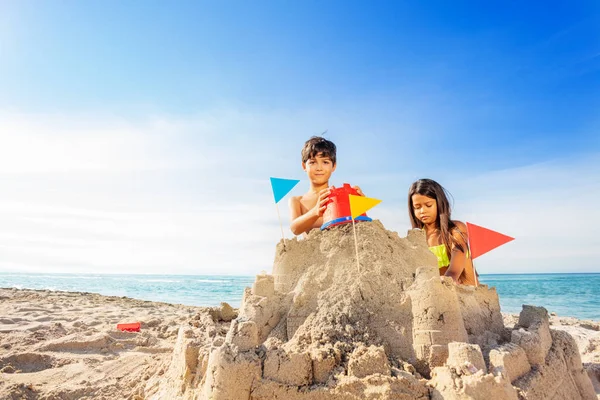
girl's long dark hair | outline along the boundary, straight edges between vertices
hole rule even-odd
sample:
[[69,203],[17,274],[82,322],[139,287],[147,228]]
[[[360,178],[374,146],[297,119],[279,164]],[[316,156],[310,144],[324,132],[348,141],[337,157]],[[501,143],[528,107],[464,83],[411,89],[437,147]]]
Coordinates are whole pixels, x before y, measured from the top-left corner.
[[452,234],[455,228],[460,234],[460,231],[456,224],[451,220],[451,209],[448,197],[452,196],[438,183],[430,179],[419,179],[410,186],[408,194],[408,202],[409,216],[413,228],[418,228],[422,229],[424,225],[415,215],[412,200],[412,195],[419,194],[436,200],[437,206],[437,212],[436,225],[440,232],[440,236],[449,256],[453,246],[464,252],[465,250],[463,247]]

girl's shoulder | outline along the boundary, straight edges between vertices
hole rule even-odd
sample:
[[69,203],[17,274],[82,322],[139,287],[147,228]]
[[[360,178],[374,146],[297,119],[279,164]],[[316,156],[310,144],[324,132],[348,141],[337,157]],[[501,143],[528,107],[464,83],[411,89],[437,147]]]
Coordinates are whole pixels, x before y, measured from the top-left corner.
[[466,224],[461,221],[455,220],[453,220],[454,227],[450,230],[450,234],[460,243],[465,243],[468,236],[468,233]]
[[455,225],[452,230],[455,231],[453,230],[459,229],[462,233],[466,234],[467,232],[467,228],[466,224],[461,221],[455,220],[454,220],[451,222]]

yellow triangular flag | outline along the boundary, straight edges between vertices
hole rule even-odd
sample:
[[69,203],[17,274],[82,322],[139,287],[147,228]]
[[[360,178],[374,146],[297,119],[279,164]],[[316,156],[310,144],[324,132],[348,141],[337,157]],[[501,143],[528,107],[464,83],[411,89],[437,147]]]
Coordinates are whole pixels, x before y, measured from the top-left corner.
[[355,219],[359,216],[375,206],[381,202],[381,200],[366,197],[362,196],[353,195],[349,195],[349,199],[352,218]]

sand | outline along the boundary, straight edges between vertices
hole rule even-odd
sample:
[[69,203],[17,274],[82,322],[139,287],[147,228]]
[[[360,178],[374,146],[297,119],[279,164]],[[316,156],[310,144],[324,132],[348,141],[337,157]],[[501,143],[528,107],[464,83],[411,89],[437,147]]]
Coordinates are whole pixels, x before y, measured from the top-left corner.
[[[583,366],[588,373],[598,398],[600,400],[600,321],[588,320],[582,320],[572,317],[564,317],[553,314],[549,319],[551,328],[569,333],[575,340],[581,359]],[[518,320],[518,314],[503,314],[504,323],[508,327],[512,327]]]
[[[80,293],[0,289],[0,399],[93,399],[316,399],[600,399],[600,323],[552,316],[543,308],[526,305],[520,315],[501,314],[496,289],[482,285],[477,288],[463,287],[438,277],[435,258],[428,250],[422,232],[410,231],[405,239],[385,229],[379,221],[357,224],[360,255],[357,267],[351,228],[347,226],[324,232],[314,231],[304,240],[288,240],[277,244],[272,274],[258,274],[252,288],[247,288],[240,309],[191,307]],[[118,332],[116,323],[142,321],[141,333]]]
[[[213,315],[220,314],[218,309],[186,306],[136,300],[123,297],[109,297],[96,294],[8,289],[0,289],[0,399],[122,399],[145,398],[147,381],[153,376],[161,376],[163,364],[171,358],[177,336],[181,326],[186,326],[202,336],[210,329],[226,332],[235,314],[228,316],[228,321],[213,323]],[[116,329],[116,324],[139,321],[143,324],[139,333],[122,332]]]

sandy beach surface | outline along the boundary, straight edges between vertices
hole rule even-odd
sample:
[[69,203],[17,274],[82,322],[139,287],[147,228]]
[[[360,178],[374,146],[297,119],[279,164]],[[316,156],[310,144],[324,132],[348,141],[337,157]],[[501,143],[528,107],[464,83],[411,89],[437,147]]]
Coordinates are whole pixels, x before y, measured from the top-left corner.
[[[213,308],[187,306],[137,300],[123,297],[112,297],[89,293],[0,289],[0,399],[141,399],[148,396],[147,382],[152,377],[160,376],[172,353],[180,325],[203,330],[202,319],[217,311]],[[551,328],[566,331],[575,338],[585,367],[596,372],[595,376],[600,376],[600,323],[596,321],[584,321],[569,317],[550,316]],[[120,332],[116,328],[117,323],[140,321],[143,327],[139,333]],[[517,322],[518,315],[504,314],[504,323],[508,328]],[[222,321],[218,325],[224,334],[230,323]],[[594,383],[596,391],[600,394],[600,386],[597,379]]]
[[[180,325],[202,330],[201,319],[210,317],[211,308],[184,306],[87,293],[0,289],[0,399],[132,399],[147,397],[146,382],[153,376],[160,376],[162,369],[171,356]],[[123,332],[116,329],[117,323],[141,321],[141,331],[137,333]],[[223,331],[228,330],[230,322],[223,322]]]

